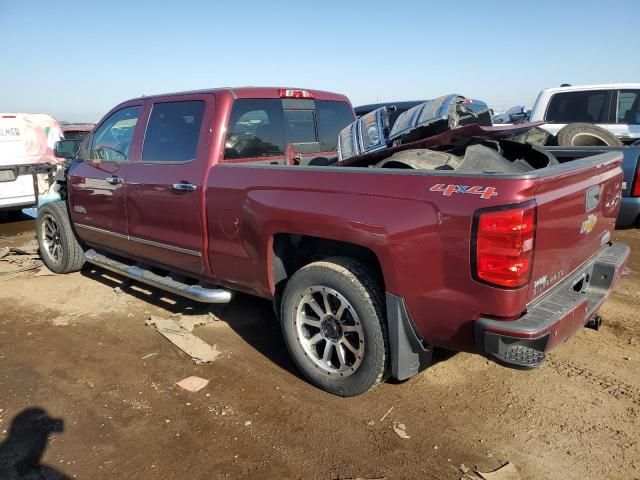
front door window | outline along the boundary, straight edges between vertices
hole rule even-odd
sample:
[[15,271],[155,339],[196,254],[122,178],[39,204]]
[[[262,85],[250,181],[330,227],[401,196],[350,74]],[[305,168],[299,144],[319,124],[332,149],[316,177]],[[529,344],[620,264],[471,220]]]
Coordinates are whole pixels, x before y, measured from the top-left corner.
[[132,106],[119,110],[113,114],[94,132],[90,148],[89,157],[90,161],[107,162],[128,162],[134,132],[141,110],[141,106]]

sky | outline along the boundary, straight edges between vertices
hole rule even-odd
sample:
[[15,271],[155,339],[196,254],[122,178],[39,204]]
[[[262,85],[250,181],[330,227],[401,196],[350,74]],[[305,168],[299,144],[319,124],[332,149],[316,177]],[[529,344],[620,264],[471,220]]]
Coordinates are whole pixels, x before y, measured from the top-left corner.
[[119,102],[136,96],[204,88],[252,85],[310,88],[345,93],[355,105],[374,102],[423,99],[454,93],[485,101],[498,110],[519,104],[530,106],[541,89],[566,83],[579,84],[640,81],[640,0],[600,1],[450,1],[405,0],[401,2],[370,0],[279,1],[121,0],[100,1],[0,0],[0,112],[45,112],[65,121],[95,121]]

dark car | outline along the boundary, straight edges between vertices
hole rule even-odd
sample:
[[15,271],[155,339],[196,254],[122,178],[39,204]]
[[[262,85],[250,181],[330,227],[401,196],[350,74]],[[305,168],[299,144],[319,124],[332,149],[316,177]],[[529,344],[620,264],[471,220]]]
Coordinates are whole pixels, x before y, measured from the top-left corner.
[[[382,107],[395,107],[395,110],[389,116],[389,128],[392,128],[395,122],[400,115],[406,111],[416,106],[431,100],[414,100],[411,101],[387,102],[363,105],[354,107],[355,114],[358,118],[372,111]],[[478,113],[490,110],[486,103],[478,100],[473,100],[471,104],[471,108]]]
[[84,139],[94,128],[95,124],[91,123],[79,123],[77,124],[62,124],[61,126],[64,136],[65,140],[75,140],[81,143]]
[[386,102],[382,103],[370,104],[358,106],[354,108],[355,113],[358,118],[372,111],[382,107],[388,107],[395,106],[395,111],[390,114],[389,119],[389,126],[391,128],[401,113],[429,100],[416,100],[414,101]]

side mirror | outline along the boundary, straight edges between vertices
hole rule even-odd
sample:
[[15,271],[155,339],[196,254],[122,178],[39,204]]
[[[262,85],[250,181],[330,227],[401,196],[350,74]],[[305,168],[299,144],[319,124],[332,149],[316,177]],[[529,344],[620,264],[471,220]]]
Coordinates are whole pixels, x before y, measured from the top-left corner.
[[79,145],[77,140],[62,140],[55,142],[54,148],[54,155],[59,158],[71,158],[75,157],[79,150]]

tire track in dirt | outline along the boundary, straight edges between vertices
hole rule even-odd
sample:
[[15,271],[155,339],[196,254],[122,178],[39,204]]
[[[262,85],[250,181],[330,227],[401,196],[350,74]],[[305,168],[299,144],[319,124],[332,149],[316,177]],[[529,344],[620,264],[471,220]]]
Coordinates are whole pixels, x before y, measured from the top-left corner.
[[640,388],[626,383],[612,376],[600,374],[590,371],[588,367],[584,367],[567,361],[551,358],[549,358],[546,363],[557,373],[570,378],[577,377],[594,387],[618,400],[629,400],[640,407]]

